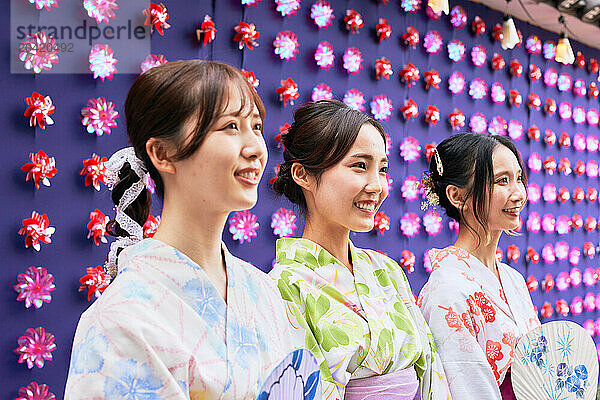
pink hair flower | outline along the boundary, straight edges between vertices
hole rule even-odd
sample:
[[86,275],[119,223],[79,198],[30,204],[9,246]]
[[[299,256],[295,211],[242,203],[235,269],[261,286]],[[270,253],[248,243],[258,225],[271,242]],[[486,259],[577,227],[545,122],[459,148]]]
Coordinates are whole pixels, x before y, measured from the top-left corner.
[[114,103],[108,101],[103,97],[89,99],[87,105],[80,110],[83,117],[81,122],[85,126],[88,133],[94,133],[98,136],[102,136],[105,132],[109,136],[111,132],[111,128],[117,126],[116,119],[118,117],[118,113],[115,109]]
[[345,94],[343,98],[343,102],[350,107],[355,110],[360,111],[364,111],[365,109],[364,105],[366,101],[363,93],[354,88],[348,90]]
[[83,0],[83,7],[87,12],[88,16],[95,19],[98,25],[103,22],[108,24],[110,19],[116,19],[115,11],[121,8],[117,5],[116,0]]
[[555,229],[556,224],[556,220],[554,216],[552,214],[546,213],[542,218],[542,229],[543,229],[545,233],[553,233]]
[[25,307],[29,308],[33,305],[37,310],[45,303],[51,303],[51,292],[55,290],[54,279],[53,274],[48,274],[46,269],[42,267],[34,267],[32,266],[27,269],[25,273],[19,273],[17,276],[17,283],[14,287],[14,289],[18,294],[17,301],[25,301]]
[[361,68],[363,68],[362,63],[363,61],[362,54],[358,48],[354,47],[349,47],[345,52],[343,56],[343,68],[350,74],[358,74]]
[[415,161],[419,158],[421,149],[419,142],[415,137],[409,136],[403,140],[400,146],[400,154],[402,158],[406,161],[410,163]]
[[586,149],[586,136],[579,132],[573,136],[572,145],[573,143],[573,148],[578,152],[584,152]]
[[326,41],[321,41],[317,46],[315,53],[314,60],[315,58],[316,63],[321,69],[325,70],[329,70],[334,64],[335,58],[332,45]]
[[150,2],[148,8],[143,10],[142,12],[146,17],[144,25],[149,26],[152,34],[154,29],[162,36],[164,35],[164,29],[168,29],[171,25],[166,22],[169,18],[169,15],[166,8],[163,3],[157,4]]
[[36,251],[40,251],[40,243],[49,244],[51,243],[51,236],[55,231],[54,227],[49,226],[49,220],[47,214],[43,214],[41,215],[35,211],[33,211],[31,217],[22,220],[23,227],[18,232],[19,235],[25,235],[25,248],[32,246]]
[[249,24],[245,22],[241,21],[234,29],[236,33],[233,39],[236,42],[238,42],[238,47],[240,51],[246,46],[249,50],[253,50],[255,46],[258,47],[259,45],[257,41],[261,33],[255,28],[257,27],[253,24]]
[[329,2],[324,0],[317,0],[311,7],[311,17],[319,29],[326,28],[331,25],[334,18],[334,11]]
[[393,74],[393,72],[392,67],[390,61],[385,57],[381,57],[383,58],[376,59],[375,65],[376,79],[378,80],[382,78],[383,77],[384,79],[389,80],[391,75]]
[[42,149],[37,153],[30,153],[29,157],[31,162],[24,164],[21,168],[21,170],[27,173],[25,181],[32,179],[36,188],[39,189],[40,183],[46,186],[50,186],[50,179],[55,176],[58,171],[55,166],[55,161],[54,157],[48,157]]
[[98,299],[104,291],[108,286],[111,280],[111,276],[105,272],[102,266],[98,265],[97,267],[86,267],[86,274],[79,279],[80,283],[79,292],[83,291],[87,289],[87,299],[89,302],[94,295]]
[[105,78],[112,80],[113,76],[117,71],[115,64],[119,61],[114,58],[114,51],[109,45],[95,44],[90,51],[89,57],[90,69],[94,76],[94,79],[100,78],[103,82]]
[[425,36],[423,41],[423,45],[427,53],[432,54],[437,54],[441,50],[443,43],[442,37],[438,31],[429,31]]
[[142,72],[143,73],[152,68],[166,63],[168,62],[165,56],[161,54],[159,55],[153,54],[149,54],[143,61],[140,65],[140,68]]
[[384,235],[386,230],[389,230],[390,228],[391,221],[389,217],[383,212],[382,211],[378,211],[375,216],[374,219],[374,229],[379,231],[381,235]]
[[543,188],[543,198],[546,203],[552,203],[556,202],[557,196],[557,190],[556,186],[552,183],[546,183]]
[[287,30],[278,33],[275,38],[273,42],[274,49],[274,53],[279,56],[281,60],[286,60],[295,59],[296,55],[299,51],[298,49],[299,45],[298,38],[296,34],[291,31]]
[[429,210],[424,214],[423,219],[423,225],[428,235],[432,236],[436,236],[441,232],[442,228],[442,217],[437,211],[433,210]]
[[394,108],[390,99],[386,95],[382,94],[383,95],[378,95],[373,97],[372,101],[370,103],[371,112],[376,120],[388,120],[391,115]]
[[19,54],[19,60],[24,62],[24,68],[27,70],[32,70],[37,74],[44,70],[49,70],[52,68],[53,64],[59,61],[58,56],[59,50],[56,44],[56,40],[53,36],[49,36],[43,31],[37,31],[39,32],[29,34],[24,41],[20,43],[19,48],[21,51]]
[[411,238],[418,234],[420,230],[420,219],[418,215],[411,212],[409,212],[404,214],[401,218],[400,224],[401,232],[406,236]]
[[259,225],[257,221],[257,217],[248,210],[235,212],[229,219],[229,232],[233,234],[233,240],[238,240],[241,244],[245,241],[251,242],[251,238],[257,236],[256,230],[258,229]]
[[297,10],[300,8],[300,0],[275,0],[276,5],[276,11],[280,12],[283,17],[287,17],[292,15],[296,15]]
[[512,60],[510,63],[510,73],[512,77],[521,77],[521,76],[523,72],[523,67],[519,61],[517,60]]
[[51,126],[54,122],[50,115],[54,113],[55,107],[52,103],[50,96],[44,96],[34,91],[31,96],[24,99],[28,107],[24,113],[25,116],[30,118],[30,126],[33,127],[37,125],[43,130],[45,130],[46,124]]
[[329,100],[333,98],[333,93],[331,87],[324,83],[321,83],[316,86],[313,89],[311,98],[313,102],[321,100]]
[[157,216],[149,215],[147,220],[142,227],[143,233],[143,238],[152,238],[156,233],[160,224],[161,217]]
[[295,99],[296,101],[299,97],[298,87],[294,80],[290,76],[285,80],[281,80],[281,86],[276,89],[276,93],[280,95],[280,99],[286,107],[288,100],[292,106]]
[[54,394],[49,391],[48,385],[44,384],[40,384],[39,386],[37,382],[32,382],[26,387],[21,387],[18,392],[18,397],[13,400],[55,400],[56,398]]
[[93,238],[94,244],[98,247],[100,242],[107,243],[106,234],[106,226],[110,219],[110,218],[103,213],[103,212],[96,208],[95,210],[90,213],[90,220],[87,225],[88,233],[87,239]]
[[44,365],[44,361],[52,361],[52,351],[56,350],[55,337],[50,333],[46,332],[42,326],[35,329],[29,327],[23,336],[19,337],[18,342],[18,346],[14,351],[19,357],[18,363],[22,363],[26,362],[29,369],[33,368],[34,365],[41,369]]
[[281,208],[272,214],[271,224],[271,228],[273,228],[273,233],[281,238],[293,235],[297,227],[296,224],[297,218],[295,214],[290,210],[283,208]]
[[418,198],[418,197],[422,191],[417,177],[412,175],[408,175],[404,180],[401,188],[402,196],[406,201],[413,201]]
[[557,110],[557,106],[555,100],[551,98],[546,98],[545,106],[544,109],[548,116],[552,116],[556,111]]

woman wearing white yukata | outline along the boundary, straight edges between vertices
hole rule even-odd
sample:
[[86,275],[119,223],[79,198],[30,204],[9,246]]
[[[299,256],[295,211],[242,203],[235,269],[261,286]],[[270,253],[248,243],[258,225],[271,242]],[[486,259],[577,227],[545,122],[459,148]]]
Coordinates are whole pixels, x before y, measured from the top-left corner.
[[[393,260],[379,252],[355,248],[349,239],[350,231],[368,232],[373,229],[375,213],[388,194],[386,140],[383,128],[378,122],[338,101],[325,100],[304,105],[295,112],[293,124],[283,136],[284,160],[274,184],[275,192],[282,194],[305,211],[305,225],[302,238],[283,238],[276,242],[276,264],[270,274],[277,282],[281,295],[287,302],[290,321],[297,330],[306,329],[305,346],[314,353],[321,367],[323,399],[332,399],[450,399],[442,366],[430,332],[416,304],[408,282],[400,266]],[[302,315],[294,320],[294,311],[298,307]]]
[[[112,198],[117,207],[117,216],[107,228],[119,239],[111,246],[108,263],[114,279],[104,293],[81,317],[75,336],[65,399],[255,399],[266,374],[292,350],[299,347],[288,327],[283,303],[272,280],[258,269],[230,254],[220,238],[229,212],[251,208],[257,202],[257,188],[267,160],[263,129],[264,108],[259,96],[237,69],[217,62],[191,60],[172,62],[153,68],[138,77],[128,93],[125,108],[128,135],[133,147],[118,151],[106,164],[108,170],[114,172]],[[142,227],[149,215],[151,196],[147,189],[148,175],[154,180],[157,195],[163,198],[162,218],[155,237],[142,239]]]
[[441,250],[433,249],[428,253],[432,268],[430,278],[420,293],[418,302],[434,336],[454,400],[487,399],[514,399],[510,378],[510,367],[513,361],[516,342],[520,337],[539,325],[539,321],[521,273],[496,259],[496,251],[501,234],[505,231],[510,235],[519,225],[519,214],[527,200],[527,181],[521,157],[514,144],[506,137],[464,133],[447,138],[438,145],[431,160],[430,169],[422,183],[430,204],[442,206],[447,215],[460,223],[458,238],[455,244]]

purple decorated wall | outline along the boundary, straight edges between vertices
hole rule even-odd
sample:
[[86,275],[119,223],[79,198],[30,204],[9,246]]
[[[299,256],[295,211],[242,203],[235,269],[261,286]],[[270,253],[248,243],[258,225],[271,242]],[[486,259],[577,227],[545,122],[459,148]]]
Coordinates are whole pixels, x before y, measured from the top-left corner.
[[[525,135],[516,143],[526,163],[532,153],[538,152],[543,160],[550,156],[570,159],[573,169],[577,160],[598,160],[598,153],[573,149],[575,134],[598,135],[598,127],[559,118],[558,111],[551,116],[542,109],[547,97],[587,109],[599,107],[597,98],[581,97],[545,85],[543,78],[534,82],[528,78],[529,63],[537,65],[543,74],[550,67],[590,84],[598,76],[585,69],[563,65],[529,53],[524,45],[505,51],[491,37],[492,26],[502,21],[502,14],[468,1],[451,1],[451,6],[464,5],[469,19],[465,29],[454,29],[445,15],[438,22],[428,18],[422,10],[414,14],[403,12],[399,1],[330,0],[336,18],[328,28],[319,30],[310,17],[311,1],[303,0],[297,15],[283,18],[275,9],[273,0],[264,0],[256,6],[241,6],[239,0],[166,0],[171,26],[163,35],[152,35],[151,54],[163,54],[169,61],[194,58],[218,60],[254,72],[260,83],[257,90],[266,105],[265,136],[269,151],[269,162],[259,189],[259,203],[251,210],[260,225],[251,242],[237,243],[226,229],[223,238],[232,253],[267,271],[271,268],[276,237],[270,227],[272,214],[281,207],[291,208],[287,200],[275,198],[268,181],[274,176],[274,167],[283,160],[274,137],[284,123],[291,123],[295,107],[311,99],[312,88],[323,82],[333,89],[334,98],[341,100],[348,89],[355,88],[364,93],[368,113],[370,99],[383,93],[393,102],[394,112],[383,124],[391,138],[390,171],[394,187],[381,209],[391,219],[391,228],[383,235],[375,232],[350,235],[356,245],[381,250],[398,261],[404,248],[416,255],[414,271],[407,275],[416,295],[427,279],[422,257],[428,248],[446,246],[456,238],[444,215],[441,233],[430,237],[421,222],[419,233],[410,239],[401,233],[400,219],[408,211],[422,218],[421,199],[406,201],[402,195],[402,183],[408,175],[420,177],[427,166],[424,150],[427,143],[439,142],[452,133],[447,116],[459,107],[466,117],[465,131],[473,114],[481,111],[489,122],[496,116],[521,122]],[[3,61],[0,65],[0,114],[4,116],[1,152],[3,197],[0,230],[2,244],[2,317],[0,381],[3,399],[15,399],[19,388],[33,381],[49,384],[51,391],[62,399],[73,335],[80,314],[89,306],[85,292],[78,292],[79,280],[87,267],[103,264],[108,250],[108,244],[95,245],[86,235],[90,212],[97,208],[112,217],[114,212],[105,184],[99,192],[86,185],[79,174],[83,161],[94,153],[107,157],[127,144],[123,107],[126,93],[137,75],[117,73],[112,80],[94,80],[91,74],[10,74],[7,59],[13,56],[6,41],[0,43]],[[525,276],[535,275],[541,286],[531,294],[539,310],[546,301],[554,307],[561,298],[570,305],[575,297],[598,292],[597,286],[579,285],[560,292],[555,288],[544,292],[541,284],[547,272],[555,278],[562,272],[570,272],[573,266],[568,259],[547,263],[541,257],[543,245],[564,241],[582,249],[578,269],[597,268],[599,259],[583,255],[584,242],[599,246],[599,230],[571,229],[568,234],[527,232],[525,224],[531,213],[574,216],[599,218],[598,201],[545,202],[542,198],[537,204],[529,204],[522,214],[524,222],[520,237],[503,237],[500,244],[506,262],[507,247],[514,243],[522,253],[517,262],[508,262]],[[13,289],[18,275],[31,266],[43,266],[54,276],[56,288],[49,303],[26,309]],[[42,327],[54,335],[57,348],[42,369],[17,363],[17,340],[29,328]],[[119,116],[111,134],[99,136],[88,134],[81,122],[81,110],[89,99],[102,96],[115,103]],[[24,237],[16,234],[33,210],[46,214],[55,230],[51,244],[43,244],[40,252],[24,247]],[[49,185],[36,190],[20,167],[29,161],[28,154],[41,150],[55,158],[58,172]],[[43,130],[29,126],[23,99],[35,92],[51,96],[56,109],[52,117],[56,123]],[[597,177],[545,173],[543,167],[541,172],[529,171],[529,181],[543,187],[548,183],[567,188],[572,197],[575,187],[599,189]],[[489,84],[500,81],[506,92],[506,101],[494,105],[489,96],[477,101],[470,98],[468,84],[475,78],[482,78]],[[291,30],[298,36],[299,52],[295,59],[283,62],[274,52],[273,41],[279,31]],[[241,21],[255,24],[260,33],[258,48],[240,51],[233,41],[235,26]],[[315,46],[324,39],[333,45],[336,66],[327,71],[321,70],[314,62]],[[195,41],[195,31],[207,13],[212,16],[218,30],[215,41],[205,47]],[[276,91],[281,81],[291,77],[298,85],[300,94],[294,105],[283,106]],[[357,75],[349,75],[341,65],[345,49],[356,46],[362,53],[363,67]],[[365,24],[358,34],[349,34],[342,19],[349,7],[361,12]],[[400,155],[400,144],[412,135],[421,145],[420,157],[409,163]],[[445,44],[438,54],[427,54],[423,47],[423,36],[432,29],[440,33]],[[383,56],[390,60],[394,72],[390,80],[375,80],[374,61]],[[420,70],[421,79],[411,87],[400,81],[400,70],[410,61]],[[449,59],[446,44],[456,38],[466,46],[466,60],[456,63]],[[558,40],[557,35],[516,20],[525,40],[534,33],[542,40]],[[565,131],[573,142],[569,148],[543,143],[544,131],[549,128],[558,136]],[[458,70],[467,78],[464,93],[453,95],[448,89],[448,76]],[[558,316],[554,308],[553,316],[542,320],[567,319],[581,323],[598,318],[598,312],[585,310],[579,315]],[[392,29],[392,37],[379,43],[374,31],[379,17],[386,17]],[[483,45],[487,51],[487,63],[479,69],[472,64],[470,52],[474,45]],[[421,42],[413,49],[404,45],[402,36],[410,24],[419,31]],[[440,89],[424,89],[424,71],[435,69],[441,74]],[[407,121],[399,110],[410,97],[417,103],[420,115]],[[437,105],[441,118],[435,127],[424,122],[426,105]],[[572,40],[573,50],[582,52],[587,60],[600,58],[600,52]],[[483,36],[472,35],[471,23],[478,14],[488,27]],[[489,61],[496,51],[506,59],[506,69],[494,72]],[[516,88],[524,98],[521,107],[509,106],[508,91]],[[526,103],[530,92],[540,95],[542,110],[531,110]],[[523,65],[523,75],[512,78],[508,64],[515,59]],[[527,129],[534,124],[541,130],[542,141],[528,140]],[[540,254],[539,264],[527,262],[525,253],[530,246]],[[9,31],[9,15],[0,16],[2,30]],[[62,13],[60,6],[45,12]],[[295,234],[303,232],[301,220]],[[155,207],[154,216],[161,212]]]

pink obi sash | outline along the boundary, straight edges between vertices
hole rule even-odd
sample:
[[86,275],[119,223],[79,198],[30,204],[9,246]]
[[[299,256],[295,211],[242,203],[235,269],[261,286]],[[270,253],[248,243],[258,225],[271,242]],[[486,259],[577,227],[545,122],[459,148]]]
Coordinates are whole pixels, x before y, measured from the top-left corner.
[[344,400],[421,400],[419,386],[419,382],[414,367],[408,367],[408,368],[391,373],[364,378],[355,379],[351,379],[346,387]]

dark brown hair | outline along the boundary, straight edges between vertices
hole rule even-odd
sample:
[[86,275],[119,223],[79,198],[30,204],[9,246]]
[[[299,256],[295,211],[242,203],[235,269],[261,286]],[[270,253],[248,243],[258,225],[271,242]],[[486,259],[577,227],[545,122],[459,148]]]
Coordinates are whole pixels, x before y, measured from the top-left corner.
[[352,147],[362,126],[367,123],[379,131],[385,144],[386,140],[383,126],[367,115],[353,109],[342,102],[335,100],[323,100],[308,103],[295,110],[294,121],[286,134],[282,136],[284,162],[281,166],[273,187],[277,195],[284,195],[293,203],[306,210],[306,200],[301,188],[292,178],[291,169],[293,163],[300,163],[308,173],[316,178],[317,182],[324,171],[340,162]]

